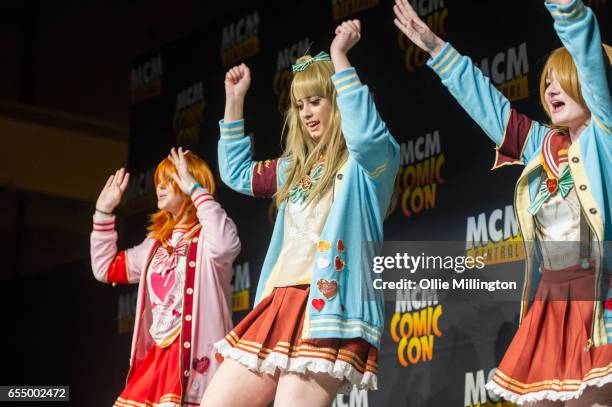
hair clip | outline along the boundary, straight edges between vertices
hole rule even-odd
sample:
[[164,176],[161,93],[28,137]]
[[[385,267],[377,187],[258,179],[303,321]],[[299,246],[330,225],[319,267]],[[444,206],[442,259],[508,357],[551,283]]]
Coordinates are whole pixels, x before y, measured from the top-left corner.
[[292,65],[292,71],[295,72],[301,72],[308,68],[309,66],[315,62],[320,61],[331,61],[330,57],[326,52],[322,51],[321,52],[316,55],[317,56],[312,57],[307,60],[297,64]]

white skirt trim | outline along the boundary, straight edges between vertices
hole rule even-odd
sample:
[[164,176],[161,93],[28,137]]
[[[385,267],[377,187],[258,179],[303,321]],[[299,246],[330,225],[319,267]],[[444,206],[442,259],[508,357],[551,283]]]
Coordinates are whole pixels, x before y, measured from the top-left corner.
[[216,351],[221,354],[224,358],[230,358],[242,364],[252,371],[259,373],[265,373],[273,376],[278,368],[282,372],[288,372],[304,374],[308,371],[315,373],[326,373],[331,376],[342,381],[341,387],[338,392],[341,394],[350,394],[354,385],[360,390],[377,390],[377,378],[376,374],[367,371],[363,374],[358,371],[350,364],[346,362],[338,360],[334,362],[319,358],[303,357],[290,358],[285,354],[273,351],[263,360],[256,355],[231,346],[224,338],[215,344]]

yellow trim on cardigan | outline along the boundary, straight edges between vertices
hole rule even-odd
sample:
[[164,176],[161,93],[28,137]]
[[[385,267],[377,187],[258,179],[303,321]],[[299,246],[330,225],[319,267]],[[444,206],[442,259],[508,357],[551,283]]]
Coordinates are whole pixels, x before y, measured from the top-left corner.
[[346,76],[335,81],[334,80],[334,85],[338,86],[340,84],[343,82],[345,82],[354,78],[357,78],[357,74],[356,73],[352,73],[352,74]]
[[439,75],[441,75],[450,69],[456,62],[460,57],[461,55],[457,53],[455,56],[449,63],[446,67],[438,72]]
[[591,116],[593,120],[600,128],[608,133],[612,133],[612,128],[607,126],[597,118],[593,115]]
[[442,66],[449,57],[453,54],[455,50],[452,47],[448,52],[442,59],[441,61],[431,67],[435,70],[435,71]]
[[339,88],[337,88],[337,93],[339,94],[343,92],[352,87],[361,85],[359,81],[355,81],[345,85]]
[[240,130],[244,130],[244,125],[242,124],[237,126],[228,128],[221,128],[221,133],[227,133]]

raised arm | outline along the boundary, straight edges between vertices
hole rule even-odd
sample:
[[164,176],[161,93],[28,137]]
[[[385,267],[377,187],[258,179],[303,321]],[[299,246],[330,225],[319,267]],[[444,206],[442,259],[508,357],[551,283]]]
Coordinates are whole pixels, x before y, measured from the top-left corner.
[[219,123],[220,129],[220,139],[218,145],[218,157],[220,174],[224,183],[236,191],[248,195],[258,197],[272,197],[280,186],[284,177],[284,170],[287,163],[283,160],[277,160],[253,161],[251,139],[245,135],[245,131],[243,115],[245,97],[251,82],[250,70],[244,63],[230,69],[227,73],[225,79],[226,102],[224,119]]
[[547,128],[512,109],[509,100],[491,84],[489,79],[473,64],[470,58],[461,55],[449,44],[437,37],[419,17],[406,0],[397,0],[394,9],[396,17],[394,23],[409,39],[432,56],[427,63],[441,78],[442,82],[471,117],[497,146],[497,155],[494,168],[508,164],[519,164],[529,161],[538,151]]
[[212,259],[219,264],[231,265],[240,252],[241,245],[235,225],[221,206],[213,197],[207,189],[200,186],[189,172],[184,151],[179,147],[178,151],[172,148],[169,157],[177,170],[177,174],[172,174],[174,180],[183,193],[190,196],[196,209],[199,222],[202,226],[204,249],[206,254]]
[[342,120],[342,129],[349,152],[370,177],[375,178],[383,172],[390,160],[396,158],[399,147],[389,132],[386,125],[379,115],[368,88],[360,82],[355,69],[350,63],[347,56],[348,51],[361,39],[361,26],[359,20],[350,20],[344,22],[335,29],[336,35],[330,47],[331,58],[334,65],[335,73],[332,78],[337,94],[337,102]]
[[612,81],[612,73],[609,60],[603,49],[598,24],[594,14],[590,8],[585,6],[581,0],[549,0],[544,3],[554,19],[554,27],[562,42],[572,57],[577,69],[582,95],[596,124],[602,129],[608,133],[612,132],[611,128],[612,118],[612,99],[610,89]]
[[129,181],[129,175],[124,169],[120,169],[115,174],[110,176],[101,192],[96,204],[96,212],[93,218],[93,230],[90,237],[90,250],[92,270],[96,279],[102,282],[116,284],[137,283],[143,270],[148,253],[152,248],[154,243],[153,239],[146,239],[139,245],[123,251],[119,252],[117,246],[118,235],[115,228],[115,217],[112,213],[120,201]]

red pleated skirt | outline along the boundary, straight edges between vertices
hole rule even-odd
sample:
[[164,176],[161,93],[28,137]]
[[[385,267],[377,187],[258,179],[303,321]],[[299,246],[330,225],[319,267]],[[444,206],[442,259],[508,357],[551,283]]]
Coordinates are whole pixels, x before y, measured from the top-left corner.
[[339,393],[349,394],[354,384],[360,389],[375,390],[377,386],[376,380],[378,352],[376,348],[362,338],[348,339],[301,339],[302,331],[309,291],[308,285],[275,288],[269,296],[264,299],[231,331],[215,346],[221,357],[234,359],[253,371],[274,375],[276,371],[301,373],[312,372],[324,372],[343,381]]
[[115,402],[114,407],[181,407],[181,389],[179,365],[180,347],[178,336],[168,347],[162,348],[154,344],[149,350],[136,371],[131,374],[125,388]]
[[587,346],[590,336],[594,302],[587,299],[593,298],[595,279],[593,270],[584,270],[578,265],[562,270],[544,270],[533,302],[501,362],[491,382],[486,387],[508,400],[518,404],[539,400],[559,400],[563,401],[579,398],[587,386],[601,386],[612,383],[612,344],[595,347]]

